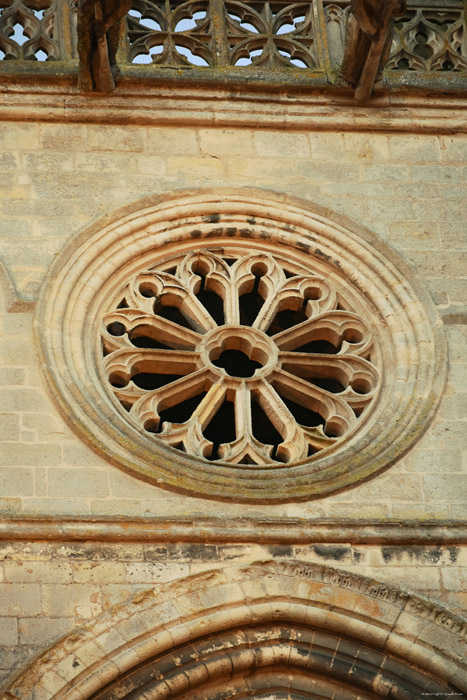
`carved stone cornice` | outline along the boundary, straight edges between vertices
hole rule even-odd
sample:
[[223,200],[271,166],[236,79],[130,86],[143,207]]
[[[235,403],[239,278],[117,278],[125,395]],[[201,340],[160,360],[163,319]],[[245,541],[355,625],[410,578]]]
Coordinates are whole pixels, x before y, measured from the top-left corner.
[[130,542],[162,542],[219,543],[297,544],[329,543],[415,545],[434,545],[467,544],[467,521],[431,521],[419,522],[396,520],[389,521],[321,520],[317,522],[311,520],[284,518],[182,518],[107,518],[59,516],[55,517],[35,516],[5,517],[0,521],[0,541],[59,541]]
[[24,121],[64,123],[95,123],[169,126],[174,124],[207,127],[268,127],[294,130],[307,128],[328,131],[395,131],[417,133],[450,134],[467,132],[467,83],[460,73],[465,83],[464,93],[450,94],[443,84],[430,90],[409,88],[403,85],[373,98],[370,106],[361,107],[355,104],[352,97],[325,89],[325,85],[317,85],[312,92],[303,85],[290,86],[272,82],[268,85],[250,78],[248,85],[240,84],[238,92],[234,86],[225,88],[206,78],[191,85],[171,81],[168,77],[159,81],[122,77],[122,83],[113,94],[102,96],[96,93],[91,100],[78,94],[73,86],[73,75],[54,76],[54,85],[47,84],[46,76],[8,73],[8,66],[1,73],[0,102],[0,119],[7,121]]

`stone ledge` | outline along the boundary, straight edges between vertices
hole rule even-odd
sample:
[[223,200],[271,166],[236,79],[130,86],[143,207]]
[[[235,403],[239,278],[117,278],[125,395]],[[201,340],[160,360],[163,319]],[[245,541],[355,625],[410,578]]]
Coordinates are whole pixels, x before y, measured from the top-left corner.
[[418,522],[398,520],[379,521],[323,520],[316,522],[299,519],[266,519],[252,518],[243,520],[223,518],[99,518],[87,517],[77,518],[65,516],[49,517],[4,517],[0,523],[0,541],[79,541],[144,542],[253,543],[264,544],[302,544],[324,542],[334,543],[341,542],[360,544],[467,544],[467,521],[432,521]]
[[318,85],[291,87],[286,84],[269,85],[263,84],[235,86],[196,81],[182,82],[163,80],[125,78],[112,95],[98,93],[86,94],[79,93],[69,76],[56,76],[53,82],[44,82],[40,76],[3,75],[0,90],[0,119],[9,120],[57,122],[156,125],[184,124],[192,126],[244,127],[257,126],[294,130],[313,129],[328,131],[393,131],[417,133],[451,134],[467,132],[467,90],[450,92],[443,89],[429,90],[402,86],[393,90],[383,89],[364,105],[356,105],[348,91]]

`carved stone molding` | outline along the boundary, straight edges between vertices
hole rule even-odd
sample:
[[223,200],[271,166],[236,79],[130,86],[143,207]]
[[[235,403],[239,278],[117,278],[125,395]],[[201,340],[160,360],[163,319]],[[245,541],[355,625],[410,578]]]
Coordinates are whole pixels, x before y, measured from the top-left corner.
[[[52,700],[73,700],[98,697],[102,700],[117,697],[147,698],[166,691],[165,679],[170,683],[171,697],[204,699],[212,688],[236,686],[248,668],[253,677],[268,658],[272,673],[276,664],[286,670],[295,690],[303,677],[309,691],[317,677],[326,683],[342,682],[347,697],[354,697],[354,682],[359,687],[358,698],[388,697],[388,688],[398,697],[420,697],[424,692],[461,694],[466,691],[465,638],[467,621],[426,599],[376,581],[329,567],[297,561],[267,561],[217,568],[167,584],[141,591],[60,640],[36,660],[10,684],[2,700],[45,698]],[[262,675],[258,680],[257,691],[269,687]],[[294,653],[297,641],[303,651]],[[246,643],[248,660],[242,651]],[[274,658],[270,657],[268,649],[274,649]]]
[[15,541],[26,542],[40,541],[49,542],[157,542],[219,543],[302,544],[328,543],[379,544],[399,546],[410,545],[431,545],[436,546],[441,542],[443,546],[467,544],[467,521],[358,521],[346,519],[321,520],[317,521],[303,519],[229,518],[114,518],[78,517],[62,516],[58,519],[44,516],[24,516],[18,517],[3,517],[0,521],[0,540],[7,542]]
[[[426,428],[444,385],[446,354],[440,321],[426,293],[413,282],[405,265],[377,239],[340,216],[294,199],[247,189],[184,192],[144,201],[74,237],[49,272],[37,310],[36,329],[48,387],[76,429],[99,451],[130,473],[158,485],[211,498],[263,502],[310,499],[355,484],[389,466],[405,452]],[[232,377],[223,366],[225,350],[245,352],[248,362],[258,363],[251,379]],[[223,401],[232,402],[234,433],[216,438],[208,425]],[[171,411],[181,401],[201,394],[209,397],[183,415]],[[248,321],[237,317],[239,296],[247,295],[256,310]],[[250,423],[250,397],[260,404],[264,422]],[[216,308],[223,309],[220,325],[215,320]],[[198,300],[204,283],[204,304]],[[193,269],[199,252],[199,268]]]

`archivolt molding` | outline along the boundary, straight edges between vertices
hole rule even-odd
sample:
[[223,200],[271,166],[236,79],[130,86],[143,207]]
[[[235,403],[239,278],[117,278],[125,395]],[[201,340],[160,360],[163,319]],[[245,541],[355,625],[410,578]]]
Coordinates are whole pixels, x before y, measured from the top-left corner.
[[[121,697],[134,690],[133,698],[213,698],[254,697],[252,690],[266,690],[272,678],[280,689],[285,673],[289,678],[288,690],[312,689],[312,683],[337,684],[344,697],[419,697],[423,692],[459,694],[467,691],[467,663],[465,657],[467,622],[425,599],[370,579],[321,565],[294,561],[264,561],[245,566],[218,568],[154,589],[150,588],[93,620],[87,627],[74,631],[37,659],[11,685],[2,700],[79,700]],[[251,694],[241,695],[244,675],[252,676]]]
[[[396,461],[423,433],[435,409],[445,382],[446,346],[440,320],[431,301],[401,259],[371,233],[321,207],[281,195],[246,188],[239,190],[213,189],[181,192],[140,202],[103,219],[72,240],[50,269],[38,303],[36,328],[47,384],[72,424],[98,450],[128,472],[163,487],[212,498],[263,503],[313,498],[365,480]],[[230,379],[219,389],[213,355],[205,367],[195,370],[204,353],[224,350],[223,326],[217,330],[194,298],[189,279],[182,285],[166,271],[172,259],[176,268],[186,266],[202,250],[204,275],[214,290],[227,285],[227,272],[215,271],[233,256],[244,269],[240,289],[249,293],[255,276],[266,275],[264,289],[277,277],[277,300],[288,305],[302,294],[307,320],[294,327],[307,330],[302,342],[314,340],[314,314],[328,330],[326,338],[342,338],[330,358],[340,364],[340,382],[351,382],[343,393],[349,405],[337,394],[325,394],[306,380],[312,366],[300,360],[297,378],[282,379],[281,370],[264,366],[269,385],[259,375],[243,382]],[[173,392],[160,389],[147,397],[135,386],[117,390],[119,402],[105,386],[114,375],[126,382],[136,373],[160,364],[165,351],[153,351],[153,358],[131,346],[135,314],[148,317],[142,306],[157,303],[163,294],[171,295],[174,305],[198,323],[198,333],[185,329],[194,346],[203,333],[216,335],[217,349],[200,343],[189,364],[180,335],[163,319],[164,342],[174,349],[170,374],[193,372],[192,393],[203,387],[215,399],[203,401],[193,415],[193,424],[153,435],[151,425],[160,430],[158,409],[173,405]],[[240,397],[256,393],[264,411],[271,408],[283,440],[276,453],[256,440],[231,442],[216,452],[204,433],[217,408],[220,390]],[[325,425],[303,431],[312,448],[311,453],[291,435],[287,412],[274,408],[276,400],[267,387],[273,386],[289,400],[309,402],[308,410],[321,411]],[[285,377],[296,362],[294,329],[277,334]],[[104,314],[124,330],[106,336],[103,347],[113,372],[105,379],[101,367]],[[282,300],[283,291],[303,275],[308,287],[292,291]],[[280,282],[281,268],[285,259],[296,277]],[[254,353],[258,343],[250,333],[241,349]],[[160,288],[150,280],[165,277],[170,283]],[[149,336],[163,332],[148,320]],[[366,390],[352,383],[360,372]],[[131,290],[132,281],[145,278],[144,284]],[[365,360],[370,348],[376,369]],[[129,334],[123,345],[117,336],[120,332]],[[260,456],[249,462],[251,448]],[[354,409],[364,413],[355,422]],[[369,397],[355,395],[354,386]],[[308,291],[313,276],[319,281]],[[265,346],[272,345],[263,330]]]

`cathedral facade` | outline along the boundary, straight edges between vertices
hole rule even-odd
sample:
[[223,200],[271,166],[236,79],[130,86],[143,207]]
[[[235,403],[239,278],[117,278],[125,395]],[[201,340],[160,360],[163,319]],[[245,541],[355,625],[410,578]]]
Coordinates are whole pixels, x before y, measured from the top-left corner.
[[0,409],[0,696],[6,700],[179,700],[467,697],[467,501],[465,345],[466,341],[467,19],[463,1],[385,2],[380,14],[368,3],[215,0],[135,0],[131,3],[0,0],[0,284],[1,288]]

